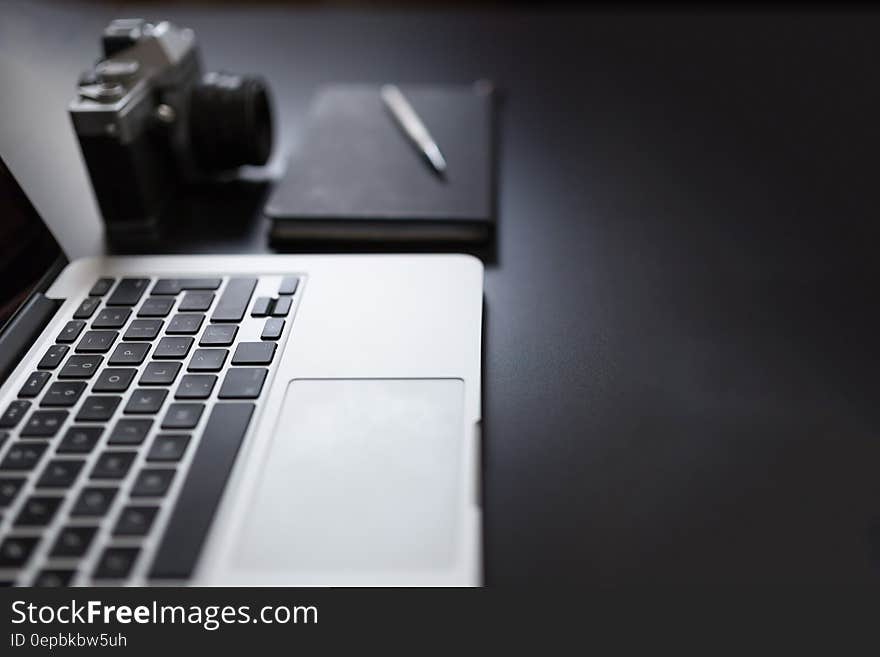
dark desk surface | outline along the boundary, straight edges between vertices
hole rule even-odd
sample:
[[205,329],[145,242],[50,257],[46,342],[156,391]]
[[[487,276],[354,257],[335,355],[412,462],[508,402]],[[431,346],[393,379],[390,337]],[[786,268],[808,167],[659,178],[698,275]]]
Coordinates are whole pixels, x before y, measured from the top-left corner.
[[[291,11],[276,7],[222,9],[166,8],[163,15],[197,29],[208,68],[264,72],[276,91],[286,146],[295,145],[310,95],[320,83],[339,81],[466,81],[489,76],[503,88],[498,239],[485,279],[485,492],[486,570],[489,584],[546,582],[628,586],[651,582],[769,585],[799,580],[876,585],[880,577],[880,449],[878,267],[877,161],[880,142],[879,19],[859,14],[779,16],[512,13]],[[15,4],[6,9],[5,52],[20,46],[67,100],[78,70],[95,57],[100,28],[113,11],[101,2],[73,9]],[[266,222],[246,217],[254,199],[243,196],[208,213],[197,203],[181,211],[189,224],[175,230],[164,245],[170,252],[266,251]]]

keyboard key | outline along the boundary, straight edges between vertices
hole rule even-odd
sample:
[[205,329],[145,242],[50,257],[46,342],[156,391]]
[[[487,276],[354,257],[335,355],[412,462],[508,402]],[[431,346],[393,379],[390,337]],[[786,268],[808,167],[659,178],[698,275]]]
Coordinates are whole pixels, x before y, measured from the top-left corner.
[[114,580],[125,579],[129,574],[139,554],[139,548],[127,548],[113,547],[105,550],[93,574],[93,579],[105,579]]
[[118,333],[114,331],[103,331],[91,330],[86,332],[74,351],[78,353],[106,353],[111,347],[118,336]]
[[127,506],[122,511],[113,530],[113,536],[143,536],[148,533],[158,511],[158,507],[152,506]]
[[147,455],[146,460],[152,462],[175,462],[180,460],[183,456],[190,440],[190,436],[186,434],[159,434],[154,440]]
[[234,325],[211,324],[206,327],[199,342],[200,346],[228,346],[232,344],[238,331],[238,326]]
[[63,498],[59,497],[41,496],[30,496],[25,502],[19,511],[14,523],[16,527],[41,527],[49,524],[60,506]]
[[38,543],[39,539],[35,537],[8,537],[0,545],[0,567],[7,568],[12,568],[24,566]]
[[[25,478],[13,477],[0,477],[0,508],[4,508],[8,506],[14,501],[25,482]],[[152,450],[156,450],[156,442],[154,441]],[[172,449],[168,448],[169,452]]]
[[57,449],[57,453],[62,454],[84,454],[90,452],[98,442],[104,430],[104,427],[85,427],[75,426],[68,429],[60,443]]
[[50,385],[47,391],[41,401],[41,406],[58,407],[71,407],[76,404],[86,387],[86,383],[81,381],[59,381]]
[[284,317],[288,315],[292,305],[292,297],[279,297],[275,302],[271,313],[273,317]]
[[232,278],[228,282],[218,302],[212,317],[213,322],[240,322],[243,318],[257,282],[257,278]]
[[69,344],[75,341],[85,326],[86,322],[81,320],[73,320],[68,322],[56,338],[56,342]]
[[78,353],[106,353],[111,347],[118,336],[117,331],[97,330],[91,330],[86,332],[74,350]]
[[273,299],[269,297],[258,297],[255,301],[250,314],[254,317],[265,317],[270,314],[273,303]]
[[204,404],[190,403],[172,403],[169,407],[162,422],[161,428],[166,429],[190,429],[196,427],[204,409]]
[[98,315],[92,323],[92,328],[96,329],[100,328],[107,329],[121,328],[127,321],[131,313],[130,309],[124,308],[104,308]]
[[69,414],[67,411],[41,411],[33,412],[21,431],[21,437],[37,437],[46,438],[54,436],[57,433]]
[[67,587],[75,575],[76,571],[65,569],[46,569],[41,571],[34,580],[32,585],[35,587],[55,588],[62,587]]
[[39,488],[66,488],[71,486],[75,481],[85,462],[84,460],[73,460],[53,459],[44,468],[36,485]]
[[285,324],[285,320],[278,318],[271,318],[266,320],[261,336],[261,340],[276,340],[281,337]]
[[55,369],[61,362],[69,350],[68,345],[59,345],[55,344],[49,348],[41,360],[38,365],[38,369]]
[[36,371],[31,373],[27,380],[18,393],[19,397],[33,398],[37,396],[41,391],[51,377],[50,372],[40,371]]
[[103,356],[95,355],[75,355],[70,357],[62,368],[58,375],[62,379],[88,379],[92,377],[98,369],[103,361]]
[[175,399],[206,399],[210,396],[217,379],[216,375],[199,375],[187,374],[182,379],[175,393]]
[[215,290],[220,287],[221,282],[221,278],[185,278],[183,279],[159,279],[153,287],[152,294],[157,295],[176,295],[185,290]]
[[132,394],[124,410],[124,414],[151,414],[159,411],[167,395],[168,390],[162,389],[137,388]]
[[122,392],[127,390],[137,372],[137,369],[123,368],[106,368],[101,371],[92,387],[93,392]]
[[176,471],[172,469],[146,468],[139,472],[130,493],[131,497],[155,497],[164,495],[170,486]]
[[117,488],[105,487],[87,487],[82,490],[73,508],[70,513],[72,517],[98,517],[104,515],[110,507],[117,492]]
[[76,421],[104,421],[108,420],[112,417],[122,398],[120,396],[92,395],[85,399],[76,417]]
[[186,357],[194,341],[193,337],[163,337],[159,342],[154,353],[154,358],[177,359],[181,359]]
[[200,348],[195,351],[187,369],[192,372],[215,372],[220,371],[225,361],[228,354],[228,350],[222,349],[206,349]]
[[179,311],[186,311],[203,312],[208,310],[213,302],[215,296],[213,292],[201,291],[190,291],[185,294],[179,306]]
[[86,298],[74,312],[73,317],[75,319],[89,319],[100,305],[100,298]]
[[79,557],[84,555],[91,543],[97,531],[97,527],[83,526],[68,526],[61,530],[49,554],[54,557]]
[[10,432],[8,431],[0,431],[0,448],[1,450],[4,445],[9,438]]
[[284,277],[281,282],[278,293],[280,295],[293,295],[297,289],[299,281],[299,277],[290,276],[288,277]]
[[117,422],[108,439],[108,445],[140,445],[144,440],[152,425],[152,420],[148,419],[122,419]]
[[123,278],[113,292],[106,302],[108,306],[135,306],[146,290],[149,284],[149,279],[139,278]]
[[276,348],[276,344],[272,342],[243,342],[238,344],[233,356],[232,365],[250,365],[271,364]]
[[167,297],[148,297],[141,306],[137,314],[138,317],[156,317],[163,318],[168,315],[174,303],[174,299]]
[[147,343],[131,343],[123,342],[116,347],[108,362],[109,365],[138,365],[142,363],[146,357],[151,345]]
[[18,442],[10,447],[5,456],[0,464],[0,470],[21,471],[32,470],[39,462],[47,448],[47,444],[42,442]]
[[124,340],[151,340],[156,338],[161,330],[164,322],[158,319],[138,319],[132,321],[124,335]]
[[136,456],[136,452],[104,452],[99,457],[90,474],[90,478],[95,479],[123,479],[128,472]]
[[112,278],[105,277],[99,279],[93,286],[89,292],[89,296],[96,297],[100,297],[105,295],[109,292],[116,280]]
[[222,399],[255,399],[259,396],[268,371],[264,368],[240,368],[228,370],[218,395]]
[[248,403],[218,403],[213,408],[164,534],[160,542],[156,557],[150,568],[150,577],[176,579],[189,577],[192,573],[247,428],[255,406]]
[[15,400],[10,403],[0,418],[0,428],[13,428],[17,426],[26,414],[32,403],[25,400]]
[[172,335],[177,334],[184,334],[195,335],[200,329],[204,319],[204,315],[198,314],[177,313],[171,320],[166,330],[166,334]]
[[181,367],[181,363],[177,362],[171,362],[151,361],[146,367],[139,381],[139,385],[167,385],[173,383]]

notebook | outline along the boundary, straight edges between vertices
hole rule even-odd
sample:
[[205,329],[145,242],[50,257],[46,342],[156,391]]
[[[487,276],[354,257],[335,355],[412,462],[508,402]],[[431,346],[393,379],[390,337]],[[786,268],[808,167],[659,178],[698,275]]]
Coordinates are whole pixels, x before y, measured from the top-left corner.
[[379,85],[334,85],[320,90],[312,105],[301,145],[293,155],[286,173],[266,204],[266,213],[272,220],[272,242],[346,242],[483,243],[490,239],[494,228],[494,193],[492,141],[493,93],[486,83],[455,86],[399,86],[439,146],[448,164],[445,178],[437,175],[401,130],[380,98]]

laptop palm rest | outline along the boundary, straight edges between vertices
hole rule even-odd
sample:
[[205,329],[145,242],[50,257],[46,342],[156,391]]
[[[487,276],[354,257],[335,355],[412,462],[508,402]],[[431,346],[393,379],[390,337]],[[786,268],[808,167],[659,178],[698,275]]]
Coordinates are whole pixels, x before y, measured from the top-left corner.
[[455,560],[462,519],[464,427],[464,381],[457,379],[302,379],[289,382],[269,449],[265,453],[247,520],[233,552],[233,567],[253,571],[283,571],[289,578],[301,572],[311,579],[324,572],[332,582],[334,574],[369,575],[405,571],[437,571],[450,567]]

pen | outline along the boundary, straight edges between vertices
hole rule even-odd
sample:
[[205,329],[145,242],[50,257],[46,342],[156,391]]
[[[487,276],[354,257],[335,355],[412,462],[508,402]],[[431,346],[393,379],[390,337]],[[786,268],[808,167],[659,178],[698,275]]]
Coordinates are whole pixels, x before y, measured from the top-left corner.
[[381,98],[402,130],[423,154],[435,171],[440,175],[444,175],[447,167],[446,162],[438,146],[411,105],[396,85],[383,85],[380,90]]

